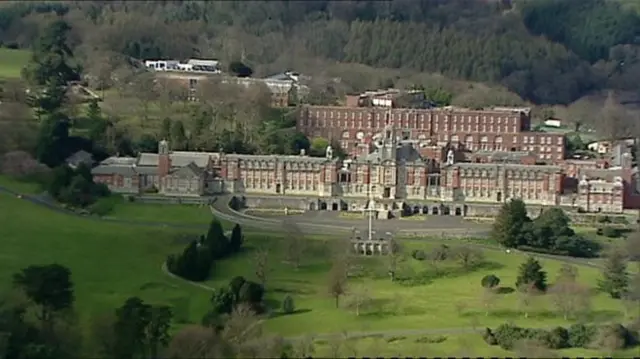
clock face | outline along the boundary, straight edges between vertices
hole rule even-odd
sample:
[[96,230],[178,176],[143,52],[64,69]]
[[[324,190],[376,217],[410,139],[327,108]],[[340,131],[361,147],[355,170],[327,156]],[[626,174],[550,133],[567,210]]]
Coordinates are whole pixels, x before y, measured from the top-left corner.
[[358,140],[362,140],[364,137],[364,132],[360,131],[361,132],[357,132],[356,137]]

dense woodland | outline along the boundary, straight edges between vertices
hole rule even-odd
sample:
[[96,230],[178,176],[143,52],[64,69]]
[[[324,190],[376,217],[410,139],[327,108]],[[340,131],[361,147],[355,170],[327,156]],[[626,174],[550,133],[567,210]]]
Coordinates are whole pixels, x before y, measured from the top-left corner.
[[637,90],[637,85],[633,80],[640,69],[636,44],[640,26],[640,19],[636,13],[620,7],[616,1],[594,0],[479,1],[449,0],[400,1],[304,1],[232,2],[166,1],[161,3],[148,1],[130,2],[69,1],[56,3],[25,2],[6,2],[0,10],[0,41],[11,46],[30,47],[42,25],[60,14],[72,25],[71,46],[84,56],[86,69],[105,61],[115,53],[137,58],[164,58],[213,57],[228,62],[241,59],[265,72],[294,67],[299,71],[319,72],[312,64],[314,59],[365,64],[382,68],[405,68],[423,72],[440,72],[448,77],[501,84],[528,100],[545,104],[569,103],[592,91],[604,89]]
[[[41,124],[56,124],[73,143],[65,149],[52,142],[52,146],[63,150],[56,159],[43,160],[50,166],[80,147],[104,154],[134,155],[139,151],[153,151],[159,138],[169,139],[175,150],[199,150],[267,154],[297,154],[303,149],[313,155],[322,155],[327,139],[309,139],[295,132],[296,107],[278,111],[269,107],[268,88],[259,85],[248,89],[212,82],[201,85],[199,103],[188,103],[188,92],[136,68],[134,58],[218,58],[226,66],[238,62],[248,65],[258,77],[291,68],[311,76],[309,95],[299,101],[314,104],[337,104],[345,93],[388,86],[422,88],[435,103],[479,107],[490,105],[522,105],[528,102],[547,105],[572,103],[572,113],[565,117],[577,125],[586,124],[604,136],[637,135],[636,118],[618,106],[623,101],[612,93],[640,94],[635,75],[640,73],[636,36],[640,28],[639,15],[613,1],[596,0],[574,1],[570,0],[506,1],[427,0],[423,1],[202,2],[198,1],[132,2],[3,2],[0,6],[0,43],[5,47],[29,49],[35,54],[21,81],[0,82],[0,100],[4,105],[0,118],[0,153],[21,148],[50,155],[58,153],[38,144],[35,126],[21,119],[36,117]],[[49,96],[37,101],[24,95],[24,88],[57,86],[49,81],[55,73],[62,73],[61,82],[82,78],[104,98],[100,105],[87,105],[69,95],[58,100]],[[609,92],[606,102],[595,105],[584,96]],[[561,114],[538,107],[537,119]]]

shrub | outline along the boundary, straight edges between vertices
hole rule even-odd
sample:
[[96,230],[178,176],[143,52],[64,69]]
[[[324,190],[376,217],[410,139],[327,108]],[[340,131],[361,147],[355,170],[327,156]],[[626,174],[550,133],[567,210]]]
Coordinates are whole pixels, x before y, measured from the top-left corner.
[[548,333],[546,337],[544,342],[547,348],[554,349],[561,349],[569,347],[569,331],[562,327],[556,327]]
[[112,212],[117,203],[119,198],[115,196],[106,197],[100,198],[93,204],[89,208],[90,213],[96,215],[100,216],[104,216]]
[[490,328],[486,328],[484,333],[483,334],[483,338],[485,342],[489,345],[497,345],[498,343],[493,333]]
[[612,222],[610,217],[605,215],[606,216],[601,216],[597,218],[597,222],[600,223],[607,224],[605,223],[610,223]]
[[609,238],[616,238],[620,237],[621,233],[622,232],[618,229],[614,227],[606,226],[608,227],[604,227],[601,234]]
[[492,274],[491,274],[482,278],[481,283],[482,287],[490,289],[494,288],[498,286],[500,282],[500,278]]
[[426,259],[427,257],[426,253],[422,250],[414,250],[411,255],[415,260],[422,261]]
[[586,348],[593,340],[596,333],[595,327],[589,326],[582,324],[574,324],[569,327],[568,333],[569,331],[568,345],[573,348]]
[[525,330],[519,327],[509,324],[502,324],[493,332],[497,345],[506,350],[512,350],[515,344],[519,341],[526,338]]
[[282,305],[282,309],[283,313],[288,314],[292,314],[295,310],[294,302],[292,297],[288,295],[284,298]]
[[597,334],[593,343],[597,348],[605,348],[611,350],[617,350],[625,348],[633,344],[634,340],[632,333],[630,333],[628,329],[620,324],[616,323],[614,324],[609,324],[601,326],[597,331]]

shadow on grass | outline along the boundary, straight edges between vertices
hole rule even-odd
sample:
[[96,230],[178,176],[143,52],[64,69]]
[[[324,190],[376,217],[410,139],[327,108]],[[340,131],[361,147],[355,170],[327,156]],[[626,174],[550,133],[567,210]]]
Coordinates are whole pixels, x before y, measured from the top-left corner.
[[278,318],[276,317],[290,316],[302,314],[311,312],[313,310],[311,309],[298,309],[290,313],[285,313],[281,311],[273,312],[270,313],[268,317],[269,319]]
[[170,288],[174,289],[179,287],[178,286],[170,284],[158,282],[147,282],[140,286],[140,290],[147,291],[147,290],[164,289]]
[[426,309],[415,306],[407,306],[395,299],[391,298],[375,298],[370,301],[366,308],[361,309],[360,317],[375,318],[380,319],[389,317],[420,315],[426,313]]
[[299,288],[290,288],[276,287],[278,288],[269,289],[269,292],[273,293],[286,294],[306,295],[310,295],[316,293],[314,292],[316,291]]
[[[460,317],[477,317],[475,318],[489,317],[503,319],[516,319],[525,317],[525,312],[516,310],[506,309],[502,309],[498,310],[491,310],[487,316],[486,311],[468,311],[461,314]],[[606,322],[620,316],[621,312],[610,310],[595,310],[581,315],[579,319],[583,321],[594,322]],[[556,311],[544,310],[540,311],[532,311],[528,312],[528,319],[534,318],[539,319],[553,319],[562,318],[562,314]]]
[[515,290],[515,289],[511,287],[499,287],[495,289],[495,293],[498,294],[510,294],[516,291]]
[[445,268],[437,270],[433,268],[416,273],[412,273],[409,275],[401,273],[396,277],[396,281],[401,285],[409,287],[423,285],[427,285],[438,279],[453,278],[462,277],[479,270],[485,270],[489,271],[498,270],[504,268],[503,264],[495,262],[482,262],[470,268],[454,267],[456,268]]

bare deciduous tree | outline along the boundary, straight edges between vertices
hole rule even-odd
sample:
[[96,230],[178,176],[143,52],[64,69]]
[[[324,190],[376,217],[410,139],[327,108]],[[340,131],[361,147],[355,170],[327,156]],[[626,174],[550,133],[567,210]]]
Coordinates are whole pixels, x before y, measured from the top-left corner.
[[184,328],[174,335],[167,351],[167,357],[179,359],[182,358],[208,358],[219,359],[233,357],[235,353],[231,346],[216,334],[213,329],[205,327],[193,325]]
[[530,308],[536,296],[540,294],[540,291],[531,283],[525,283],[518,288],[520,309],[524,312],[524,317],[528,319]]
[[350,305],[355,309],[356,316],[360,315],[361,311],[366,310],[369,304],[371,303],[372,299],[369,292],[368,288],[364,285],[360,285],[352,291],[351,296],[351,301]]
[[481,301],[485,309],[485,316],[488,316],[493,308],[495,304],[495,300],[497,296],[495,292],[492,288],[484,288],[483,286],[481,294]]
[[292,264],[297,269],[299,268],[305,249],[305,242],[303,233],[297,224],[291,220],[285,220],[283,225],[285,234],[284,233],[285,255],[286,261]]
[[262,286],[266,288],[267,277],[270,270],[269,267],[269,250],[266,248],[260,248],[256,253],[254,260],[255,262],[255,273],[257,278]]
[[347,272],[348,270],[347,265],[344,260],[337,258],[333,263],[329,273],[328,292],[335,300],[335,305],[337,309],[339,306],[339,301],[340,297],[346,293],[347,285]]
[[578,274],[577,267],[566,264],[561,267],[559,275],[549,292],[552,301],[558,310],[562,313],[565,320],[580,313],[586,312],[590,306],[590,293],[588,288],[582,285],[577,282]]
[[296,357],[303,358],[307,358],[312,356],[315,352],[314,337],[310,335],[306,335],[297,341],[294,346],[294,353]]
[[482,251],[478,249],[472,248],[466,246],[462,246],[457,248],[453,251],[455,256],[458,260],[464,269],[468,269],[475,265],[476,265],[482,261],[484,257],[484,255]]
[[0,173],[15,177],[20,177],[48,171],[46,167],[35,160],[29,153],[22,151],[14,151],[5,154],[0,160]]
[[520,357],[539,358],[555,358],[559,357],[557,353],[547,348],[544,343],[538,340],[530,339],[524,339],[517,342],[515,346],[516,355]]
[[388,255],[389,263],[389,274],[391,281],[395,281],[397,269],[397,265],[398,261],[401,251],[401,247],[396,240],[392,238],[389,243],[389,251]]
[[429,254],[430,263],[436,272],[437,273],[439,273],[439,263],[447,259],[449,254],[449,249],[446,245],[442,245],[433,249]]

